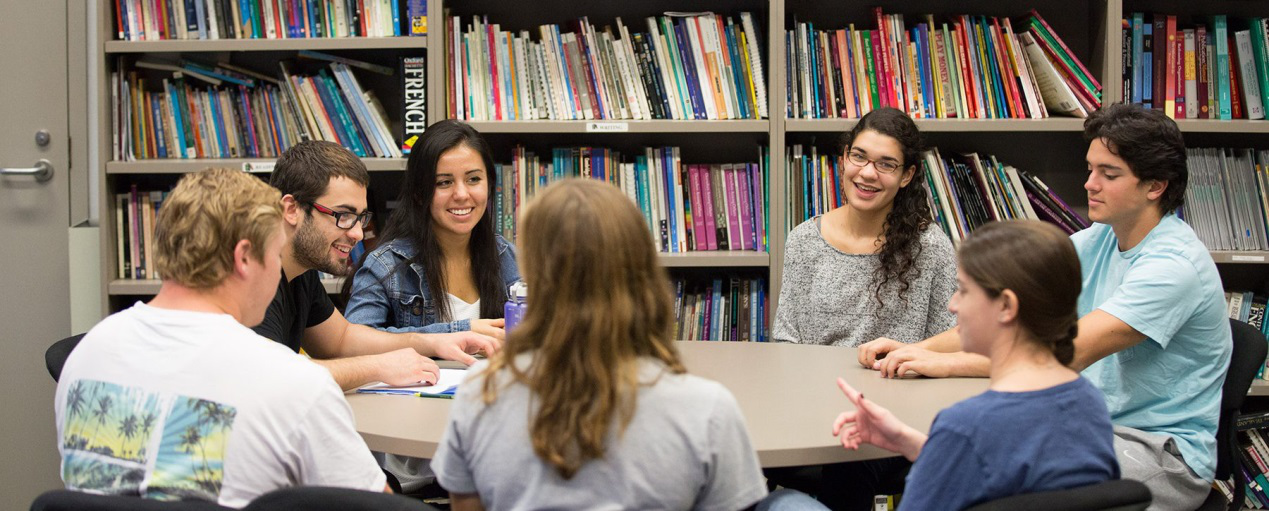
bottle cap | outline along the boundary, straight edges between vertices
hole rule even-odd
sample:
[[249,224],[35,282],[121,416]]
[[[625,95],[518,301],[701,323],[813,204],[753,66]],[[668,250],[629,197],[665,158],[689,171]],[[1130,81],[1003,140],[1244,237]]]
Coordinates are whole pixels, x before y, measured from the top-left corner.
[[527,284],[522,281],[517,281],[510,286],[509,291],[509,297],[514,298],[523,299],[527,298]]

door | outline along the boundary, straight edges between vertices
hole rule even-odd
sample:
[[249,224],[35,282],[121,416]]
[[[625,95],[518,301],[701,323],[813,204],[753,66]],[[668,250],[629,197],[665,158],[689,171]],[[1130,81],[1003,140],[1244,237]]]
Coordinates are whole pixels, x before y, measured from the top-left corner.
[[[67,168],[69,163],[67,41],[67,2],[52,1],[0,0],[0,168],[11,170],[31,169],[44,159],[52,170],[51,179],[43,180],[31,175],[0,175],[0,255],[5,262],[0,270],[0,372],[3,406],[0,410],[0,509],[27,509],[36,495],[61,486],[52,403],[55,385],[45,369],[43,352],[51,343],[69,335],[68,229],[69,217]],[[36,137],[43,129],[48,137]]]

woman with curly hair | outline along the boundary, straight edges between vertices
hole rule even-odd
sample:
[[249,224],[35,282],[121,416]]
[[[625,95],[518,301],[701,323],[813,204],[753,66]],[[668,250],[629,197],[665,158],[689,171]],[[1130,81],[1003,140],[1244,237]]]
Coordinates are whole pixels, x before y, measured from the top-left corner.
[[900,110],[885,107],[866,114],[841,140],[840,168],[846,204],[800,224],[790,234],[786,242],[782,282],[772,335],[780,341],[853,347],[883,337],[910,344],[953,327],[955,319],[944,307],[956,287],[954,250],[944,232],[932,227],[928,196],[919,160],[922,149],[921,136],[914,122]]

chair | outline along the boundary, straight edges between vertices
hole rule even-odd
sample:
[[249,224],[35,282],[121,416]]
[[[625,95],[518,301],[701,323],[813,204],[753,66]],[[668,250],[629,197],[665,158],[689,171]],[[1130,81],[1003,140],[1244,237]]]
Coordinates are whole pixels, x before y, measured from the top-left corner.
[[398,495],[366,491],[327,487],[309,487],[279,488],[252,501],[243,511],[290,511],[297,510],[320,511],[434,511],[438,509],[411,498]]
[[30,511],[232,511],[231,508],[223,507],[211,502],[203,501],[160,501],[132,496],[100,495],[62,489],[49,491],[42,494],[31,504]]
[[1152,499],[1149,489],[1141,482],[1130,480],[1111,480],[1092,485],[1070,489],[1022,494],[998,499],[973,506],[965,511],[1009,511],[1013,510],[1046,511],[1135,511],[1147,509]]
[[1269,345],[1264,334],[1250,324],[1230,319],[1233,342],[1231,361],[1223,387],[1217,437],[1217,452],[1216,479],[1234,479],[1234,502],[1226,502],[1222,493],[1213,489],[1199,511],[1215,511],[1226,508],[1232,511],[1240,509],[1245,493],[1245,482],[1237,475],[1236,467],[1240,461],[1235,423],[1250,386],[1260,368],[1265,362]]
[[62,369],[68,357],[73,350],[86,334],[78,334],[58,341],[48,348],[45,354],[46,364],[48,370],[55,382],[59,380]]

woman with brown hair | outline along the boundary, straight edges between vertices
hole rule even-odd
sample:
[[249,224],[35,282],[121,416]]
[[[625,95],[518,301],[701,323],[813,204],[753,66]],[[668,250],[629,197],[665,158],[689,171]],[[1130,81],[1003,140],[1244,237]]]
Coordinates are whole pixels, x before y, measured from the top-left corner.
[[593,180],[573,179],[550,185],[521,212],[518,259],[530,293],[527,312],[502,349],[459,388],[445,433],[432,464],[439,483],[451,493],[454,510],[516,508],[743,509],[759,501],[767,492],[735,398],[718,383],[686,374],[671,337],[673,299],[666,274],[658,264],[652,240],[638,208],[616,188]]
[[[1070,368],[1078,326],[1077,305],[1082,286],[1080,263],[1071,240],[1056,227],[1036,220],[989,223],[973,232],[959,248],[958,287],[947,308],[957,316],[963,349],[990,358],[990,390],[939,412],[927,435],[901,422],[884,407],[866,398],[841,379],[837,383],[856,408],[837,417],[832,429],[847,450],[869,443],[901,454],[913,463],[902,502],[903,510],[960,509],[1016,494],[1081,487],[1121,476],[1113,445],[1112,425],[1101,391]],[[770,509],[791,509],[805,497],[780,494],[769,500]]]

